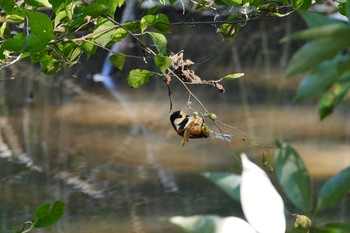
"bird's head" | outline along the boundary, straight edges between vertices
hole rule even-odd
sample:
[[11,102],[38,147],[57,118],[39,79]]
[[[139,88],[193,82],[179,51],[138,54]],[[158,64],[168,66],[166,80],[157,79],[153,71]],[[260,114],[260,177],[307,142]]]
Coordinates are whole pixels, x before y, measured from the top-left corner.
[[184,129],[188,121],[189,116],[184,112],[182,111],[174,111],[170,117],[170,121],[176,131],[178,131],[180,129]]

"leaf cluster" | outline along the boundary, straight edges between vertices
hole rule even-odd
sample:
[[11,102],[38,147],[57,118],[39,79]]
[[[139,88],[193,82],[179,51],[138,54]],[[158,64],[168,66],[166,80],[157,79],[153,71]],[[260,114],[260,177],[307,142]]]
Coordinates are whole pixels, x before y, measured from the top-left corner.
[[[282,41],[293,40],[307,40],[309,41],[293,55],[286,72],[286,77],[291,77],[302,73],[306,73],[297,91],[296,100],[300,100],[312,97],[319,97],[318,108],[319,118],[323,119],[329,115],[334,111],[335,107],[344,101],[350,89],[350,57],[347,51],[350,44],[349,38],[350,34],[350,24],[337,21],[331,18],[317,13],[301,11],[299,12],[309,27],[309,29],[295,33],[283,39]],[[347,2],[341,5],[350,10],[350,3]],[[350,19],[350,13],[345,10],[343,13]]]

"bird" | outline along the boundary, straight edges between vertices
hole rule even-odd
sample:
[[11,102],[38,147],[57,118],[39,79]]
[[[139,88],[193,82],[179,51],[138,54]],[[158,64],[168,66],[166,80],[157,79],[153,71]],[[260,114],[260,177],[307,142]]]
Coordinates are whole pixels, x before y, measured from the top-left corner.
[[173,127],[179,136],[183,137],[182,145],[185,145],[188,141],[189,138],[195,139],[196,138],[214,138],[222,140],[227,142],[231,142],[231,135],[215,132],[209,129],[209,127],[204,123],[204,119],[195,111],[192,116],[188,115],[182,111],[174,111],[170,117],[170,121]]

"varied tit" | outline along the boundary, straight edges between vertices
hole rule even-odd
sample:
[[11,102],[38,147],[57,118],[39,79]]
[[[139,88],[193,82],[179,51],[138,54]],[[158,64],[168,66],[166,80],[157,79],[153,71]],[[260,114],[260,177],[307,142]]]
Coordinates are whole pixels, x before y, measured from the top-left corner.
[[179,135],[183,137],[183,141],[182,143],[183,145],[187,142],[189,138],[205,138],[212,137],[229,142],[231,141],[231,135],[214,132],[210,130],[204,122],[204,119],[195,112],[192,116],[187,115],[185,112],[181,111],[175,111],[170,117],[170,121],[174,128],[178,134]]

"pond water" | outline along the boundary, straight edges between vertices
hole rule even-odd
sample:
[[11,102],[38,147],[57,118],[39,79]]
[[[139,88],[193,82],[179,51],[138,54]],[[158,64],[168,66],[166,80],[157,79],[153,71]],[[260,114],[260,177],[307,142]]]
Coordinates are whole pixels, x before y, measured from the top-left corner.
[[[209,87],[192,87],[209,111],[216,113],[221,121],[236,128],[226,128],[234,137],[228,148],[225,143],[208,139],[191,140],[185,146],[181,146],[181,139],[174,131],[169,121],[169,101],[167,88],[158,81],[153,81],[148,87],[135,90],[128,88],[123,79],[118,99],[113,98],[100,84],[76,84],[73,80],[73,73],[66,72],[66,77],[41,77],[35,67],[23,62],[6,71],[1,71],[0,92],[0,222],[0,232],[10,232],[13,227],[32,219],[35,206],[48,201],[63,200],[68,207],[60,222],[39,232],[91,233],[127,232],[140,233],[182,232],[166,220],[176,215],[215,214],[223,216],[241,215],[240,205],[202,177],[200,173],[214,171],[240,173],[240,168],[237,158],[243,151],[259,163],[261,154],[261,147],[254,145],[257,138],[265,147],[273,145],[276,139],[284,139],[294,145],[305,161],[310,173],[316,181],[321,181],[350,165],[350,135],[349,108],[344,106],[320,124],[313,102],[302,105],[291,102],[297,85],[295,81],[286,82],[279,70],[264,69],[248,66],[236,71],[247,73],[239,86],[236,81],[227,84],[226,93],[222,94]],[[214,53],[222,45],[212,43],[221,39],[204,36],[195,37],[205,41],[196,44],[189,35],[171,38],[179,48],[171,48],[174,52],[186,47],[191,50],[191,56],[203,62],[209,57],[214,57],[209,64],[200,66],[197,72],[211,78],[219,78],[214,75],[232,73],[235,50],[230,55]],[[174,85],[172,89],[173,110],[190,111],[186,107],[188,95],[183,87]],[[85,79],[99,72],[102,59],[96,59],[84,65],[78,74]],[[332,218],[349,219],[349,207],[347,199],[341,209],[333,211]],[[266,149],[268,161],[273,159],[273,149]],[[251,48],[251,40],[245,40],[246,44],[239,49]],[[193,101],[192,108],[201,112],[200,106]],[[201,43],[210,45],[204,48]],[[246,54],[253,52],[247,49]],[[208,122],[210,127],[216,128]]]

